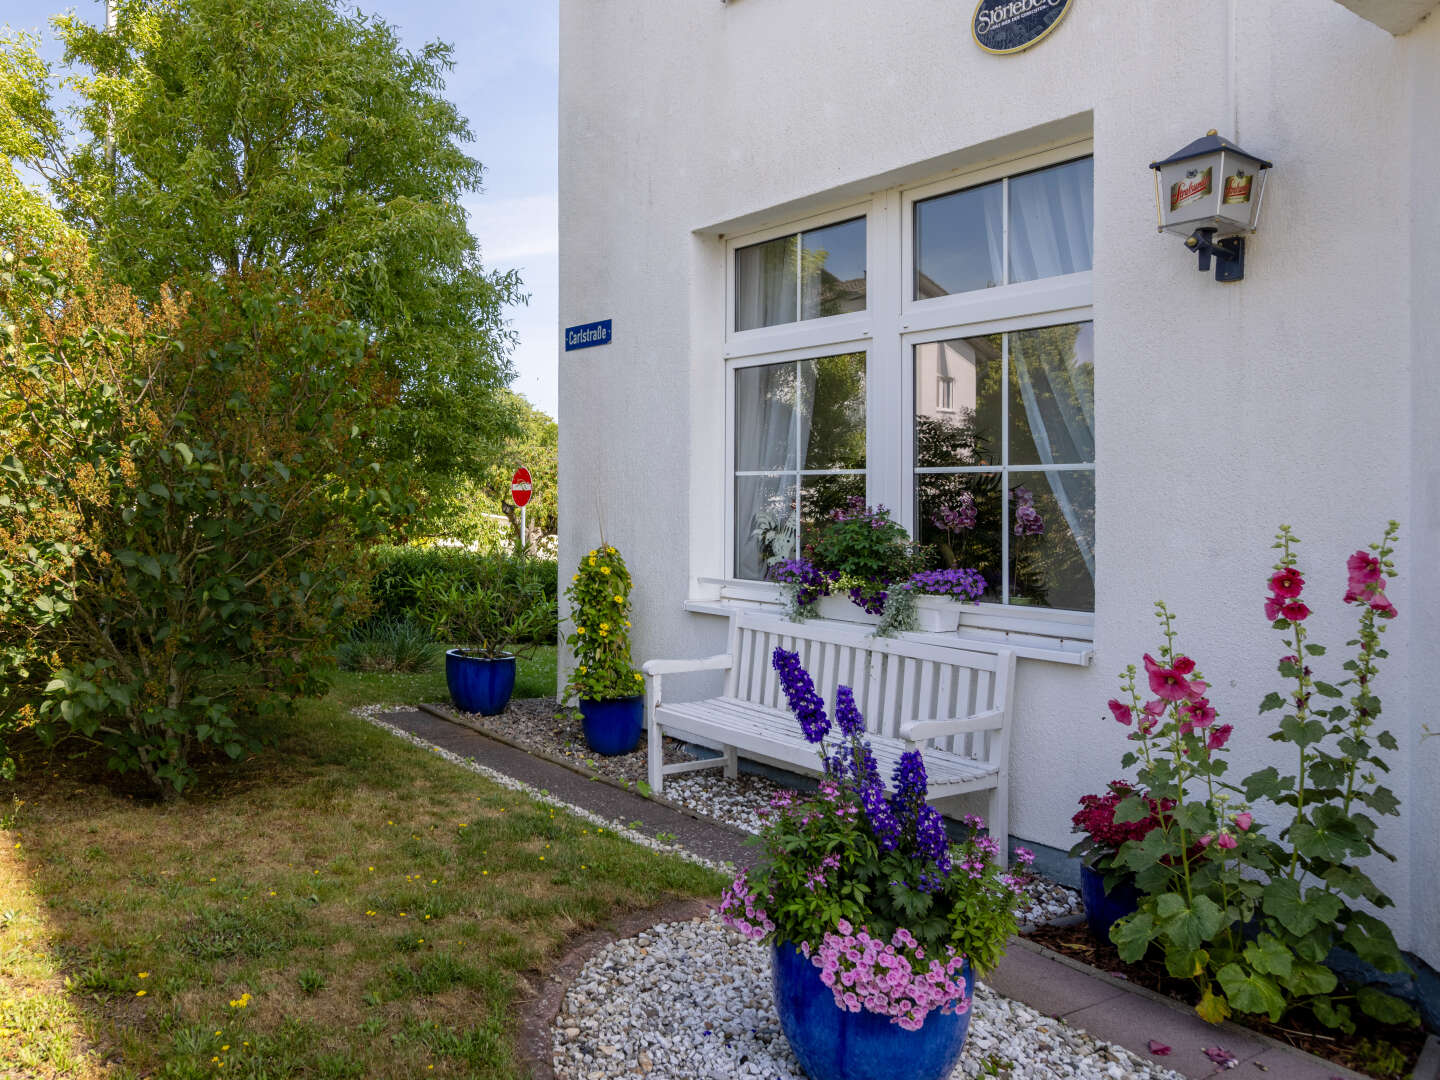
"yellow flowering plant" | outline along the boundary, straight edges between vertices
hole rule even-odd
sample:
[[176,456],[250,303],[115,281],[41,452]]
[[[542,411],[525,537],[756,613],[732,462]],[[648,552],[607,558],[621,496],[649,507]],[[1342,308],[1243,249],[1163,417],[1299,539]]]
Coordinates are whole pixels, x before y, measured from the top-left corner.
[[566,640],[576,661],[567,690],[567,696],[588,701],[605,701],[631,697],[643,693],[643,679],[631,660],[629,640],[631,577],[622,557],[613,546],[603,545],[582,557],[578,568],[566,590],[572,629]]

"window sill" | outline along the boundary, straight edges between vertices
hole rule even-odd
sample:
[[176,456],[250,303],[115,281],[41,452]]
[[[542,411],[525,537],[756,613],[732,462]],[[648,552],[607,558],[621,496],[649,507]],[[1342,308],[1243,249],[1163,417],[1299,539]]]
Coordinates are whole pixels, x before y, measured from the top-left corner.
[[[995,613],[993,605],[984,605],[978,610],[966,605],[959,630],[944,632],[907,632],[901,635],[904,639],[945,647],[985,650],[999,646],[1011,648],[1020,659],[1074,666],[1089,666],[1093,658],[1092,625],[1071,613],[1027,612],[1022,615]],[[689,599],[682,608],[689,613],[729,617],[739,611],[756,610],[782,615],[783,610],[778,597],[758,595],[767,587],[762,583],[737,583],[736,591],[747,595]],[[1056,620],[1044,618],[1053,614]]]

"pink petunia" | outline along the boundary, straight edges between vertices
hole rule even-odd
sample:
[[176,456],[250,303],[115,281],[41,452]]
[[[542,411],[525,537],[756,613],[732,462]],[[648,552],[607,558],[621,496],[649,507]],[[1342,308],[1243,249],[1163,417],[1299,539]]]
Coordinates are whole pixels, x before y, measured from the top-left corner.
[[1110,699],[1107,704],[1115,720],[1120,723],[1129,726],[1132,722],[1132,712],[1130,707],[1116,699]]

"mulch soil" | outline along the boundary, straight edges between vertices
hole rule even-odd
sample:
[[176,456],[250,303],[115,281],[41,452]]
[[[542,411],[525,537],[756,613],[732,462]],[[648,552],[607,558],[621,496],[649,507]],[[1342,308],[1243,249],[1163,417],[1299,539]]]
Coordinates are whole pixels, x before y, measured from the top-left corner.
[[[1307,1015],[1288,1016],[1283,1024],[1270,1023],[1262,1017],[1235,1013],[1230,1020],[1294,1047],[1362,1073],[1391,1080],[1395,1076],[1411,1076],[1426,1039],[1424,1030],[1384,1026],[1361,1016],[1362,1031],[1351,1037],[1324,1027]],[[1124,964],[1111,942],[1097,942],[1085,923],[1066,927],[1043,926],[1026,935],[1032,940],[1060,954],[1113,975],[1123,975],[1128,981],[1192,1006],[1197,997],[1192,983],[1170,977],[1160,959],[1149,957],[1136,964]],[[1405,1059],[1403,1071],[1376,1072],[1377,1056],[1373,1048],[1383,1040],[1393,1046]]]

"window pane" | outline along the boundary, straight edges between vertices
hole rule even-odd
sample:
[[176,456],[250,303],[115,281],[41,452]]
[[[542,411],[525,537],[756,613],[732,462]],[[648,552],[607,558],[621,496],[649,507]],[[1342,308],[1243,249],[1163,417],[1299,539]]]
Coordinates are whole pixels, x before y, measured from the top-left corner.
[[1081,160],[1010,178],[1009,281],[1020,282],[1088,270],[1092,267],[1093,208],[1093,158]]
[[986,185],[925,200],[915,204],[915,269],[914,299],[922,299],[992,287],[1002,283],[1003,206],[1001,182]]
[[802,429],[808,425],[805,455],[801,467],[805,469],[864,469],[866,459],[866,409],[865,356],[864,352],[839,355],[801,362],[805,415],[802,419]]
[[832,513],[846,504],[849,499],[858,496],[863,500],[866,492],[866,484],[864,475],[852,474],[848,475],[801,476],[801,521],[800,544],[802,549],[813,541],[817,530]]
[[968,568],[977,570],[985,577],[987,588],[983,601],[1000,602],[1003,576],[1001,537],[1001,477],[998,472],[977,474],[921,474],[916,476],[917,509],[916,516],[918,542],[933,552],[931,561],[933,568]]
[[737,477],[735,481],[735,528],[736,578],[764,580],[769,565],[782,559],[795,557],[798,519],[796,512],[795,479],[792,475]]
[[1009,333],[1010,394],[1009,421],[1009,464],[1060,464],[1087,463],[1095,461],[1094,407],[1093,323],[1080,323]]
[[1009,507],[1011,603],[1084,611],[1094,610],[1095,476],[1088,471],[1011,472]]
[[736,373],[735,420],[736,469],[740,471],[794,470],[797,465],[795,412],[799,403],[800,392],[797,383],[797,366],[793,363],[778,364],[738,369]]
[[[938,467],[1000,464],[1001,442],[1001,381],[1002,337],[996,335],[915,345],[914,412],[915,460],[917,467]],[[949,378],[949,407],[943,406],[941,389]]]
[[797,301],[797,235],[792,235],[738,249],[735,254],[736,330],[744,330],[796,321]]
[[808,319],[864,310],[866,305],[866,222],[863,217],[801,234],[803,278],[802,285],[802,318]]

